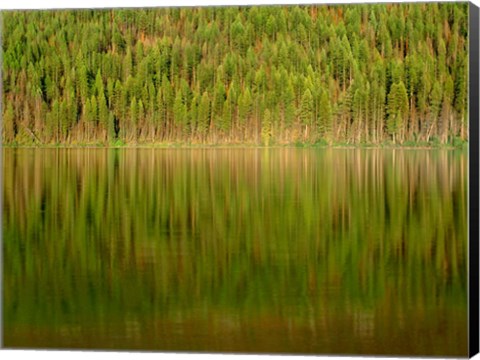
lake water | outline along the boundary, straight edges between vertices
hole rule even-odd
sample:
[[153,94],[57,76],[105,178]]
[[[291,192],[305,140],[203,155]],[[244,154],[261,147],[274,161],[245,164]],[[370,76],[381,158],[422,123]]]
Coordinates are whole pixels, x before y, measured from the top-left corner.
[[449,150],[283,149],[3,149],[3,292],[4,347],[127,349],[193,351],[368,354],[467,355],[467,153]]

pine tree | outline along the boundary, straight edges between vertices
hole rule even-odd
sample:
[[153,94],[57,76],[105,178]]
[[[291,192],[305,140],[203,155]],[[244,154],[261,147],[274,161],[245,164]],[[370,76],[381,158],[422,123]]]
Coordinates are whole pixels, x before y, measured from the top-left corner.
[[173,111],[175,123],[182,131],[186,131],[187,121],[187,112],[186,105],[185,105],[182,93],[180,91],[176,94],[174,102]]
[[395,83],[391,88],[388,98],[387,111],[388,115],[387,122],[387,129],[392,138],[395,144],[400,136],[400,141],[402,141],[402,135],[401,131],[406,119],[408,115],[408,98],[406,89],[404,84],[400,81],[399,83]]
[[3,126],[3,138],[6,143],[12,143],[14,140],[16,135],[16,131],[15,116],[13,106],[11,102],[7,102],[6,108],[3,115],[2,128]]
[[302,95],[301,104],[299,111],[299,117],[303,126],[304,130],[304,139],[308,138],[311,127],[313,120],[313,98],[311,93],[308,88]]
[[266,109],[262,118],[261,136],[263,145],[268,146],[270,145],[270,143],[272,135],[272,122],[270,110]]
[[205,142],[261,142],[264,116],[268,110],[275,141],[282,143],[297,141],[314,142],[319,139],[351,143],[365,142],[378,144],[389,138],[397,142],[439,139],[443,143],[468,138],[467,113],[468,81],[468,7],[463,4],[378,4],[365,6],[307,6],[222,8],[117,10],[88,12],[67,10],[57,11],[5,12],[4,16],[3,51],[3,115],[6,120],[2,130],[2,140],[7,144],[49,143],[106,143],[118,138],[128,142],[200,141]]
[[320,102],[320,107],[319,126],[320,136],[330,142],[332,135],[332,114],[329,96],[327,91],[323,90],[321,93]]
[[207,133],[209,125],[210,113],[210,101],[209,96],[207,92],[203,92],[200,103],[198,109],[198,122],[197,129],[200,135],[204,136]]

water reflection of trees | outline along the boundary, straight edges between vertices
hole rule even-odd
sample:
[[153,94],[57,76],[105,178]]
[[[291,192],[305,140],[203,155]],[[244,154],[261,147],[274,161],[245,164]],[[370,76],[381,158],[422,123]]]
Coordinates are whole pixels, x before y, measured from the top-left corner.
[[[285,324],[293,319],[297,327],[309,325],[313,332],[328,331],[336,317],[355,324],[350,331],[366,328],[364,335],[377,336],[391,319],[395,319],[397,328],[406,330],[413,323],[411,317],[432,321],[432,326],[446,320],[441,316],[435,321],[435,310],[452,311],[466,317],[458,322],[466,326],[467,200],[466,155],[452,151],[252,149],[180,150],[90,150],[4,150],[4,310],[6,325],[33,324],[43,326],[100,322],[120,316],[147,317],[174,320],[218,314],[237,325],[234,314]],[[360,326],[356,320],[368,317],[370,323]]]

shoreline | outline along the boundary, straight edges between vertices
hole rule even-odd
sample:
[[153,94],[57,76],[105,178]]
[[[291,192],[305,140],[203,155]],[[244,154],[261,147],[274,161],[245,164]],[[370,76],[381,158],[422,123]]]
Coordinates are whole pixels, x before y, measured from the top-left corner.
[[363,150],[463,150],[468,148],[468,141],[460,146],[456,146],[448,144],[442,145],[426,145],[422,144],[416,145],[370,144],[352,145],[334,144],[330,145],[298,144],[272,145],[267,146],[254,144],[202,144],[174,143],[170,144],[166,143],[150,144],[128,144],[124,145],[96,144],[65,144],[55,145],[51,144],[33,145],[0,145],[4,149],[193,149],[265,149],[320,149],[324,150],[328,149]]

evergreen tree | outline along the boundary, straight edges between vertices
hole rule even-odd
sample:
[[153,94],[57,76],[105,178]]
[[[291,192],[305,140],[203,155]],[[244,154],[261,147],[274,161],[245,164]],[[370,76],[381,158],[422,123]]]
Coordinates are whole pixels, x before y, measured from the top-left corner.
[[392,137],[394,144],[399,137],[402,142],[402,128],[408,115],[408,98],[406,89],[404,84],[400,81],[399,83],[395,83],[391,88],[388,98],[387,112],[388,114],[387,125],[387,129],[389,133]]
[[319,139],[350,143],[380,143],[389,138],[395,142],[439,140],[443,143],[459,138],[468,140],[467,112],[468,82],[468,7],[463,4],[413,4],[340,5],[318,5],[275,7],[234,7],[183,9],[158,8],[135,10],[114,9],[107,11],[48,10],[44,11],[11,11],[3,13],[3,118],[2,140],[5,144],[56,143],[109,143],[118,138],[126,142],[150,143],[193,140],[203,142],[263,142],[265,113],[269,115],[276,142],[288,144],[300,140],[313,143]]
[[328,92],[324,90],[321,93],[320,103],[320,107],[319,126],[320,136],[330,142],[332,135],[332,118],[331,107]]
[[270,110],[266,109],[262,118],[262,122],[261,135],[263,145],[268,146],[269,146],[271,140],[272,134],[272,122]]
[[207,92],[203,92],[198,109],[198,122],[197,129],[200,135],[204,136],[207,133],[209,125],[210,113],[210,101],[209,96]]
[[15,116],[13,106],[11,102],[8,102],[5,110],[3,115],[3,119],[2,123],[3,127],[3,137],[4,141],[8,143],[12,143],[14,141],[16,133],[15,118]]

